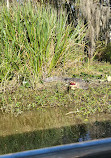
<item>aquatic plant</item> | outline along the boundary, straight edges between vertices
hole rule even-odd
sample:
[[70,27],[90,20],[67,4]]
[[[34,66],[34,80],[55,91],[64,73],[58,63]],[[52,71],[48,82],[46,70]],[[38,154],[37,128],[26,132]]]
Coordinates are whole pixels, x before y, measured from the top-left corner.
[[9,10],[7,10],[7,7],[3,7],[1,11],[0,22],[1,23],[0,30],[0,38],[1,44],[0,50],[1,54],[0,58],[1,66],[1,74],[0,78],[1,82],[8,80],[12,80],[13,77],[17,76],[17,80],[25,81],[27,77],[28,78],[32,78],[34,79],[41,76],[48,75],[58,63],[62,63],[67,55],[77,51],[79,49],[83,49],[84,45],[82,41],[85,35],[85,28],[80,22],[75,29],[70,25],[66,25],[67,18],[66,14],[61,12],[59,16],[58,16],[56,11],[48,6],[41,5],[37,4],[36,6],[28,2],[28,3],[21,5],[15,3],[11,5]]

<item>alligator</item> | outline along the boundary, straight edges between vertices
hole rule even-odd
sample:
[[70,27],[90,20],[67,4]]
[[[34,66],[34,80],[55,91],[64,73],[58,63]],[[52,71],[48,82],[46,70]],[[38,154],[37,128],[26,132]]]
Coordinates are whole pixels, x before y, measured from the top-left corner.
[[79,78],[66,78],[54,76],[54,77],[45,78],[43,81],[46,82],[52,82],[56,81],[57,83],[57,81],[64,82],[68,84],[68,88],[73,89],[73,90],[77,88],[82,89],[88,89],[88,86],[87,81],[86,83],[83,79]]

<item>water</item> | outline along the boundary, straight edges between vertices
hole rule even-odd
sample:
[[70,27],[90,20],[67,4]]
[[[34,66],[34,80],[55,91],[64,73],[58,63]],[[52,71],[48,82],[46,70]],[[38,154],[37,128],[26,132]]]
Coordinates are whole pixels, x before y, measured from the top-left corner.
[[67,113],[68,109],[64,108],[54,108],[50,109],[46,109],[45,111],[39,110],[41,111],[33,111],[27,112],[16,118],[16,117],[9,115],[0,115],[0,123],[1,121],[0,128],[0,154],[11,153],[21,151],[36,149],[53,146],[73,143],[90,140],[104,138],[111,137],[111,114],[107,114],[107,115],[104,114],[92,116],[89,118],[88,122],[87,122],[83,120],[85,119],[78,116],[71,115],[73,116],[66,116],[65,114]]

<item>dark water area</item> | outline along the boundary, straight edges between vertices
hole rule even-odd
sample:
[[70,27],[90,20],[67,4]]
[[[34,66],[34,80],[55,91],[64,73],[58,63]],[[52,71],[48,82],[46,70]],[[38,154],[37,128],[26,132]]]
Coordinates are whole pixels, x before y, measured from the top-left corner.
[[[41,130],[37,130],[30,132],[25,132],[21,134],[17,134],[6,136],[0,137],[0,154],[10,153],[27,150],[36,149],[47,147],[51,147],[54,146],[67,144],[85,141],[97,139],[106,138],[111,137],[111,122],[110,120],[108,121],[97,121],[93,123],[89,124],[88,122],[86,125],[86,123],[68,126],[64,126],[59,128],[53,128]],[[9,148],[11,145],[11,149]],[[14,145],[14,149],[13,147]]]
[[0,154],[14,153],[17,152],[29,150],[38,149],[46,147],[50,147],[59,145],[63,145],[72,143],[81,142],[85,141],[111,137],[111,114],[96,114],[89,117],[88,120],[82,116],[77,116],[74,114],[66,115],[71,109],[63,107],[59,108],[53,108],[43,109],[35,111],[28,111],[17,117],[15,117],[12,115],[4,114],[0,114]]

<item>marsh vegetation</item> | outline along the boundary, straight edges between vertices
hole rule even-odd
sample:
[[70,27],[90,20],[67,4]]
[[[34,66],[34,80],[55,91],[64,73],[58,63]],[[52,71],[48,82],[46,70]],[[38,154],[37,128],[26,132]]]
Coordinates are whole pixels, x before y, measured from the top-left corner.
[[[111,65],[107,63],[99,63],[92,60],[95,58],[89,59],[84,50],[86,46],[85,40],[84,40],[87,35],[87,25],[84,25],[82,21],[79,20],[77,26],[74,28],[73,24],[68,22],[68,17],[65,11],[60,11],[58,15],[56,10],[48,4],[46,5],[38,3],[39,2],[33,3],[29,2],[22,4],[16,2],[9,5],[11,5],[8,10],[5,4],[2,8],[0,17],[1,27],[1,35],[0,37],[1,41],[0,46],[1,44],[0,50],[1,54],[0,58],[1,66],[0,65],[1,73],[0,77],[1,85],[1,93],[2,98],[1,107],[2,112],[6,112],[23,111],[29,107],[48,106],[60,106],[62,102],[58,102],[58,97],[59,97],[66,101],[62,104],[66,105],[68,101],[67,95],[65,91],[65,85],[53,87],[54,83],[52,83],[49,87],[41,81],[48,76],[62,76],[77,77],[81,77],[89,82],[91,79],[95,83],[103,81],[108,81],[106,76],[111,75]],[[102,105],[105,104],[109,107],[110,101],[110,82],[106,83],[102,82],[99,87],[104,86],[101,89],[101,94],[102,94],[105,88],[104,96],[100,95],[100,96],[105,98],[104,102],[100,101],[103,109],[107,107]],[[71,100],[75,100],[75,105],[80,108],[76,103],[76,101],[85,104],[83,107],[87,105],[91,108],[89,104],[91,103],[91,95],[88,95],[89,102],[86,105],[86,96],[83,96],[85,99],[85,103],[79,98],[82,98],[82,94],[85,95],[91,91],[92,96],[100,91],[100,90],[96,89],[92,89],[85,93],[81,91],[81,95],[78,95],[78,90],[74,92],[78,99],[70,98]],[[105,49],[101,47],[95,50],[101,50],[101,54],[104,52],[100,49]],[[110,44],[108,53],[110,57]],[[89,88],[94,88],[91,84]],[[34,98],[38,97],[38,100],[34,99]],[[41,92],[38,91],[41,87]],[[98,100],[98,97],[93,97]],[[52,100],[52,104],[50,101],[47,100]],[[96,100],[94,102],[96,105]],[[64,88],[60,88],[63,86]],[[52,92],[50,90],[51,87]],[[24,99],[25,93],[26,95]]]
[[[111,81],[107,78],[111,76],[111,45],[109,37],[104,39],[101,32],[107,30],[106,36],[108,33],[108,27],[109,11],[106,7],[99,10],[99,5],[95,10],[93,6],[97,4],[88,1],[90,6],[88,14],[85,11],[81,18],[78,12],[80,5],[78,0],[75,6],[76,10],[73,15],[76,15],[74,21],[70,21],[73,17],[66,8],[66,4],[62,7],[54,7],[52,4],[35,1],[33,3],[29,1],[25,3],[19,3],[15,1],[10,4],[8,10],[6,4],[1,3],[0,22],[0,72],[0,95],[1,99],[0,104],[0,113],[1,117],[0,136],[6,138],[5,142],[1,137],[2,144],[6,143],[6,147],[2,153],[13,152],[28,149],[36,148],[33,143],[25,148],[23,144],[21,147],[14,137],[15,141],[13,145],[13,149],[9,150],[10,142],[8,145],[7,143],[7,139],[12,139],[12,137],[6,137],[6,135],[20,134],[20,130],[24,133],[30,131],[36,131],[42,129],[55,128],[52,124],[58,128],[62,126],[73,125],[75,120],[75,124],[84,122],[80,121],[90,122],[91,118],[95,118],[100,114],[106,113],[110,117],[111,109]],[[71,77],[83,78],[89,85],[88,90],[78,89],[67,91],[67,85],[60,82],[44,83],[43,79],[50,76]],[[62,144],[59,142],[50,143],[50,139],[46,136],[44,138],[43,145],[39,144],[39,147]],[[104,15],[103,10],[108,13],[106,18],[104,21],[104,16],[97,16],[98,13]],[[7,118],[14,123],[10,124],[7,124]],[[68,2],[67,2],[67,7],[73,4]],[[104,22],[102,26],[100,26],[100,21]],[[49,139],[48,143],[44,144],[47,139]],[[87,5],[85,0],[83,5],[82,6]],[[96,14],[96,18],[94,21],[94,14]],[[40,127],[37,121],[41,122]],[[16,124],[17,120],[19,125],[12,125]],[[52,136],[57,134],[52,132]],[[91,9],[91,5],[93,5],[92,11]],[[35,127],[31,127],[33,123]],[[59,2],[55,4],[58,6]],[[83,20],[87,21],[86,24]],[[105,119],[106,115],[102,118]],[[84,6],[81,10],[84,10]],[[79,18],[76,18],[77,14]],[[90,23],[87,23],[89,19]],[[53,123],[55,119],[55,125]]]

